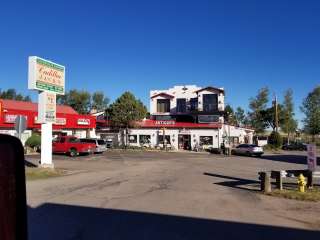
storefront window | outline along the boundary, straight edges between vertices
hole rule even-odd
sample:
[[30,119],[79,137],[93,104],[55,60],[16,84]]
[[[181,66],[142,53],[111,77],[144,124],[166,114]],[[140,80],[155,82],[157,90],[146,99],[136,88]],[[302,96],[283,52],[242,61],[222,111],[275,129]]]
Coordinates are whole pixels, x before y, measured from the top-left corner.
[[[168,144],[172,143],[170,141],[170,135],[165,135],[166,143]],[[158,140],[159,144],[163,144],[163,135],[159,135]]]
[[129,135],[129,143],[137,143],[137,135]]
[[151,141],[151,135],[139,135],[139,140],[140,144],[149,144]]
[[190,101],[190,111],[194,111],[198,110],[198,98],[191,98]]
[[230,139],[230,143],[233,144],[239,144],[239,137],[237,137],[231,136]]
[[198,118],[198,122],[201,123],[208,123],[219,122],[219,115],[199,115]]
[[205,145],[213,145],[213,137],[211,136],[200,136],[200,146]]
[[176,112],[181,113],[185,113],[186,111],[186,99],[184,98],[178,98],[177,101],[177,108]]
[[166,112],[170,112],[170,99],[157,99],[157,112],[162,112],[162,113]]
[[204,112],[210,112],[217,111],[218,109],[218,95],[216,94],[203,94],[203,108]]

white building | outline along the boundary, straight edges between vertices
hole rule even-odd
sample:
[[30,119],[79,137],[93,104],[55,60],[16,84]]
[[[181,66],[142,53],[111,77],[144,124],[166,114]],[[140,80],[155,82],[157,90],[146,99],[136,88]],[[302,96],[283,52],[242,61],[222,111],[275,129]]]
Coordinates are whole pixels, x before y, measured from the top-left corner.
[[246,128],[228,125],[224,122],[225,92],[223,88],[209,87],[202,88],[194,85],[189,85],[185,86],[175,86],[167,90],[154,90],[150,91],[150,119],[144,120],[138,123],[136,128],[129,130],[129,136],[128,141],[131,146],[140,146],[163,147],[164,139],[166,144],[174,149],[180,149],[191,150],[198,146],[205,148],[220,148],[222,143],[226,144],[235,145],[242,143],[252,143],[253,134],[253,130]]

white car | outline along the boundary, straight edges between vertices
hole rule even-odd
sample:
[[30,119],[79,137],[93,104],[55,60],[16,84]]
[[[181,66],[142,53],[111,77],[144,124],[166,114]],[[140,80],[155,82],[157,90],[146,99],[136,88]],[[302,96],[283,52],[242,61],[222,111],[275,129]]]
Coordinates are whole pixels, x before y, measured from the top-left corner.
[[95,153],[102,153],[107,150],[106,143],[104,140],[100,139],[83,138],[79,140],[81,141],[79,142],[92,143],[96,144],[96,148],[94,152]]
[[264,153],[263,148],[258,146],[259,145],[249,144],[241,144],[236,147],[237,148],[232,149],[232,154],[246,155],[249,156],[260,156]]

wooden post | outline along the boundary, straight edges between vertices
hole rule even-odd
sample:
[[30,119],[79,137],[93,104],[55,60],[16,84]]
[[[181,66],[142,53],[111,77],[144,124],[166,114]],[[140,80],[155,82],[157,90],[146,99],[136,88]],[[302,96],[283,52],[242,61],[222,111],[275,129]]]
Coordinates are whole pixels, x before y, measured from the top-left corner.
[[271,188],[270,177],[267,173],[268,172],[259,172],[260,178],[260,185],[261,191],[266,192],[264,193],[269,193],[271,192]]
[[313,188],[313,172],[312,171],[308,171],[306,175],[307,175],[307,188]]
[[277,189],[282,190],[283,190],[283,186],[282,182],[283,182],[282,180],[281,171],[277,171],[276,174],[276,185]]

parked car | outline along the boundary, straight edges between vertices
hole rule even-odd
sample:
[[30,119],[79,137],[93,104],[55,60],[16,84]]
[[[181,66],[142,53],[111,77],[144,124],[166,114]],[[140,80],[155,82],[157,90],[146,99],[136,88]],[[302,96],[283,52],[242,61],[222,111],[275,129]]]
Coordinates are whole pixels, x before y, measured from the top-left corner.
[[62,136],[57,138],[53,140],[52,147],[53,153],[63,153],[67,154],[72,157],[74,157],[80,154],[85,154],[83,153],[89,154],[94,152],[96,147],[97,146],[93,143],[87,143],[81,142],[78,138],[71,136]]
[[251,144],[241,144],[236,147],[237,148],[232,149],[231,153],[234,154],[244,155],[251,156],[260,156],[264,153],[263,148],[258,146],[259,145]]
[[79,142],[87,143],[91,143],[95,144],[95,151],[93,152],[98,153],[102,153],[107,150],[106,146],[106,142],[104,140],[100,139],[83,138],[79,140],[81,141]]
[[282,147],[283,150],[292,150],[307,151],[307,146],[306,144],[297,142],[297,143],[284,144]]
[[111,139],[107,139],[106,142],[106,148],[112,148],[113,146],[113,140]]

